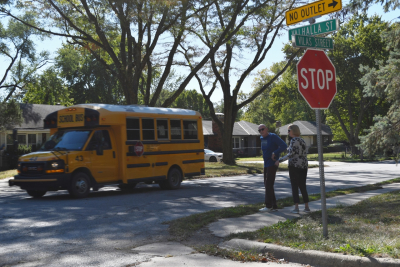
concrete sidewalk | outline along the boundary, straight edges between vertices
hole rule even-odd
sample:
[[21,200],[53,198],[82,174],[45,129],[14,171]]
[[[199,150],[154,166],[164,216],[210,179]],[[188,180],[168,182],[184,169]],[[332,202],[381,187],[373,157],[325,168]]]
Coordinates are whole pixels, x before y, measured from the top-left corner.
[[[362,257],[343,255],[335,253],[330,253],[318,251],[301,250],[253,241],[237,239],[233,239],[218,245],[222,248],[237,250],[253,250],[261,253],[270,252],[277,258],[283,258],[290,262],[304,264],[309,264],[312,266],[336,267],[337,266],[358,266],[362,267],[383,266],[400,266],[400,260],[380,258]],[[265,226],[272,225],[281,221],[301,216],[302,212],[295,214],[289,213],[294,207],[287,207],[276,212],[271,213],[267,212],[261,212],[243,217],[223,219],[209,225],[210,231],[217,236],[221,237],[225,237],[232,233],[236,233],[257,230]],[[400,190],[400,183],[383,186],[383,189],[334,197],[326,199],[326,205],[328,209],[337,205],[352,205],[373,196],[397,190]],[[320,210],[322,205],[320,201],[309,202],[311,211]],[[300,204],[300,211],[304,208]]]

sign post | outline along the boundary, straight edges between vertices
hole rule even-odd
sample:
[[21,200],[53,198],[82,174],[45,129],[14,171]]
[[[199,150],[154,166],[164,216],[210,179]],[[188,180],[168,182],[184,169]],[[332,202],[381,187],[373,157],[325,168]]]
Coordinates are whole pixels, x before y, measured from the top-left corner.
[[321,128],[321,109],[328,109],[337,91],[336,84],[336,74],[334,66],[323,50],[308,49],[297,64],[298,85],[298,89],[300,93],[304,98],[312,109],[315,109],[316,113],[317,129],[317,140],[319,159],[320,189],[321,193],[321,205],[323,228],[323,233],[324,237],[328,237],[326,202],[323,156]]

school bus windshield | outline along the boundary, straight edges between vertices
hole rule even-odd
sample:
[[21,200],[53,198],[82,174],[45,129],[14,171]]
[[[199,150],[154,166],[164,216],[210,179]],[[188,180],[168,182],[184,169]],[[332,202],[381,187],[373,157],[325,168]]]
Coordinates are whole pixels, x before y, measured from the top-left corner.
[[57,150],[82,150],[91,132],[90,130],[65,130],[63,131],[59,131],[52,135],[48,141],[44,143],[40,150],[40,151]]

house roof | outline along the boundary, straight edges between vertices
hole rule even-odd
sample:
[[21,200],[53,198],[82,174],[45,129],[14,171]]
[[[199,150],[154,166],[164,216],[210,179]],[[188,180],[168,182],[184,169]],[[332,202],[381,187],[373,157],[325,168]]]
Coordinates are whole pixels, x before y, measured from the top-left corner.
[[61,109],[65,108],[65,106],[59,105],[54,105],[34,104],[20,104],[20,107],[22,111],[23,121],[21,125],[15,125],[14,129],[15,128],[20,129],[43,129],[43,121],[46,116],[51,113]]
[[[260,135],[258,131],[258,125],[256,124],[245,121],[238,121],[240,122],[235,122],[234,125],[232,135],[235,136],[249,136]],[[212,121],[208,120],[203,120],[203,135],[214,135],[214,134],[212,130]]]
[[[302,136],[308,136],[317,135],[317,127],[316,122],[312,121],[296,121],[292,123],[290,123],[299,126],[300,130]],[[327,136],[331,136],[332,134],[330,127],[324,124],[321,124],[321,134]],[[278,128],[280,135],[287,135],[287,131],[288,127],[291,124],[287,124]]]

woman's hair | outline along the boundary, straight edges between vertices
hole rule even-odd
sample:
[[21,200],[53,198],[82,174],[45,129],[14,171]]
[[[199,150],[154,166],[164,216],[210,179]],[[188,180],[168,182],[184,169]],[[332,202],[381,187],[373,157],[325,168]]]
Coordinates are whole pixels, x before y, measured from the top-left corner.
[[298,126],[294,124],[290,124],[292,125],[289,125],[289,129],[291,130],[294,135],[299,136],[300,136],[301,132],[300,134],[300,130]]

